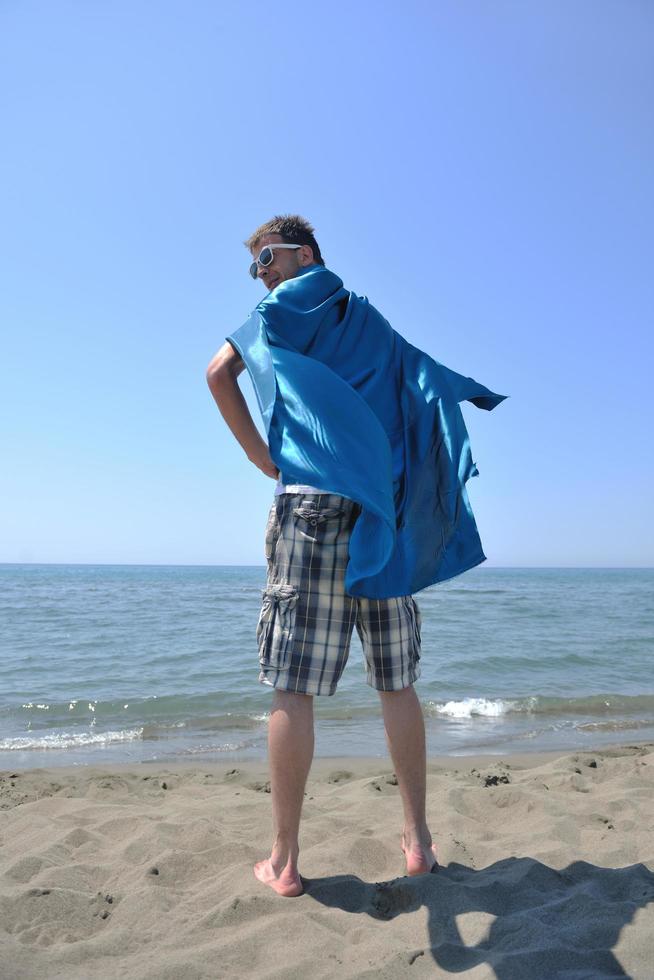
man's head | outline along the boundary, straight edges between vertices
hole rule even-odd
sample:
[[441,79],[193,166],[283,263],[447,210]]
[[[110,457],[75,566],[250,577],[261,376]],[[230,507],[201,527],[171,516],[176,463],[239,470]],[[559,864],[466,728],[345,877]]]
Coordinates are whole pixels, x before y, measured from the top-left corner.
[[[308,221],[298,215],[284,215],[275,217],[260,226],[244,243],[256,262],[265,246],[271,246],[272,262],[266,265],[257,262],[257,274],[268,290],[275,288],[282,281],[295,277],[305,268],[314,264],[325,265],[314,235],[314,230]],[[294,248],[274,248],[280,244],[298,246]],[[264,253],[263,259],[269,257]]]

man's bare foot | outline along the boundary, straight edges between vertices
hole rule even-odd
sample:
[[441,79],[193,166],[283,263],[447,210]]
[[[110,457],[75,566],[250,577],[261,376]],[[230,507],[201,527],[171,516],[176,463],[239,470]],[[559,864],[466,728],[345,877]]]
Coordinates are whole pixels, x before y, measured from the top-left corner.
[[435,873],[439,867],[437,859],[436,846],[432,844],[429,846],[419,844],[415,844],[410,847],[406,847],[406,840],[403,833],[401,840],[401,848],[405,856],[407,865],[407,875],[412,876],[428,873]]
[[298,871],[292,871],[286,866],[279,875],[275,871],[270,858],[256,863],[253,870],[256,878],[273,889],[278,894],[285,897],[295,897],[301,895],[304,889]]

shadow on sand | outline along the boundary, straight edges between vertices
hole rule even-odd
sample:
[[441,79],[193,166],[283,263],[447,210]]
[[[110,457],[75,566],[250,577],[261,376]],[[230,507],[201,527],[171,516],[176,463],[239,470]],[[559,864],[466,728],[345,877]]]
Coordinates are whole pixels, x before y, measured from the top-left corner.
[[[428,935],[425,939],[425,949],[407,955],[410,964],[419,956],[431,956],[439,968],[456,974],[486,963],[500,980],[553,980],[563,977],[579,980],[629,976],[611,951],[623,927],[631,921],[638,909],[654,900],[654,873],[641,863],[616,869],[598,867],[580,860],[559,871],[528,857],[510,857],[478,871],[454,862],[440,869],[437,874],[398,878],[387,882],[367,883],[352,875],[304,879],[306,896],[325,906],[386,920],[426,907],[428,911]],[[486,913],[494,919],[476,944],[466,945],[455,918],[469,912]]]

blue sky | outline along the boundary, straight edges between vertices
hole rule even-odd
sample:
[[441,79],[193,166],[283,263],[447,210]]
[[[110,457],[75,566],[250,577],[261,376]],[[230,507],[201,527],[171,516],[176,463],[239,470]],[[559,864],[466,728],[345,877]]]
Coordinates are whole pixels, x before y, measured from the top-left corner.
[[263,295],[248,276],[243,238],[274,213],[299,212],[313,221],[326,262],[355,292],[366,295],[405,337],[450,367],[511,397],[491,414],[464,407],[480,477],[467,484],[490,565],[653,565],[651,420],[654,200],[654,6],[646,1],[496,2],[275,4],[259,2],[56,2],[0,4],[0,328],[2,332],[0,411],[0,561],[69,562],[262,563],[263,530],[274,484],[250,465],[224,425],[204,383],[205,364]]

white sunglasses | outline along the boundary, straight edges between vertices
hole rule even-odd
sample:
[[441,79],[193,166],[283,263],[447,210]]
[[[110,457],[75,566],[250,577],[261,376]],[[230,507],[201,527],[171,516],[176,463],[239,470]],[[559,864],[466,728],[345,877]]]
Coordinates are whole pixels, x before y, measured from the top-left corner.
[[266,267],[272,263],[274,257],[273,253],[273,249],[297,249],[303,246],[299,244],[274,244],[263,247],[257,259],[253,261],[249,268],[249,272],[252,278],[256,280],[258,273],[258,266]]

